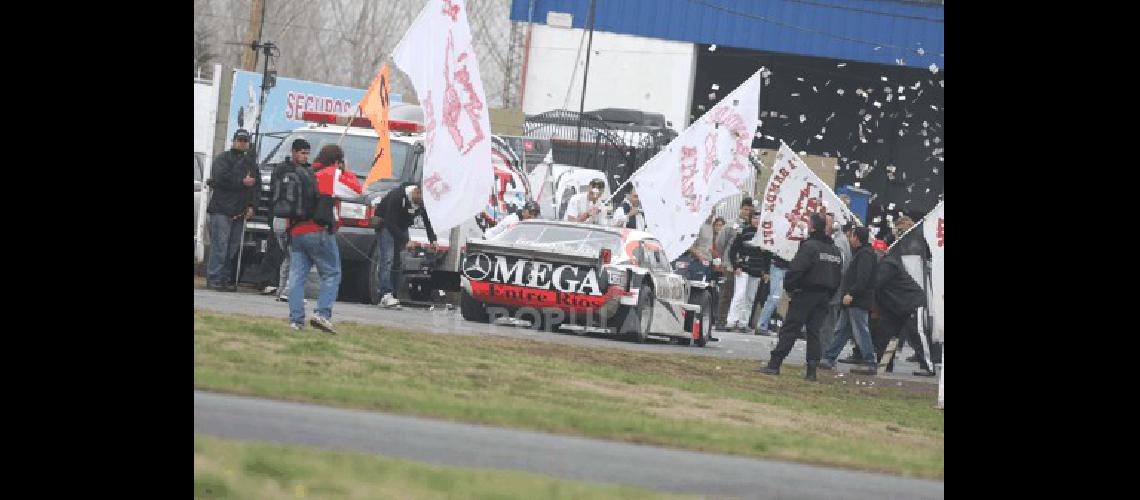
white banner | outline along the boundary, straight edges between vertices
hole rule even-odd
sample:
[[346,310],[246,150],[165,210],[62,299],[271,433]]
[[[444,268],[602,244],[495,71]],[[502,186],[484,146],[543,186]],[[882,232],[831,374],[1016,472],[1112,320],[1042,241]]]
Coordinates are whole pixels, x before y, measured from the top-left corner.
[[943,232],[944,218],[944,201],[942,201],[926,216],[923,225],[923,234],[932,255],[932,278],[933,300],[931,306],[934,318],[933,333],[934,339],[938,342],[943,342],[944,334],[944,254],[943,250],[944,236]]
[[422,186],[426,211],[435,231],[440,234],[483,211],[487,204],[487,194],[494,189],[494,176],[491,161],[491,133],[484,90],[472,41],[464,0],[429,0],[391,54],[395,64],[409,76],[423,109],[425,124],[425,154]]
[[663,243],[667,258],[671,261],[679,257],[692,246],[701,225],[719,201],[738,192],[741,184],[751,169],[749,157],[758,119],[758,106],[761,78],[759,70],[691,125],[635,173],[631,180],[641,200],[648,230]]
[[763,248],[786,260],[792,260],[801,241],[808,237],[810,226],[810,214],[820,212],[830,212],[835,214],[834,225],[838,226],[856,219],[828,186],[812,171],[800,157],[782,142],[772,168],[773,172],[760,202],[761,227],[754,240]]

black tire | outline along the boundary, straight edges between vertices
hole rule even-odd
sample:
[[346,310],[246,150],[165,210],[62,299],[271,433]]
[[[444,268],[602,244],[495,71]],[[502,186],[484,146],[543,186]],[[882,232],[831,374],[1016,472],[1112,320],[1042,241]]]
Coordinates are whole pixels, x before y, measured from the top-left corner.
[[631,337],[639,343],[644,343],[648,341],[648,335],[652,330],[652,309],[655,299],[653,287],[647,284],[641,288],[637,306],[629,311],[627,323]]
[[378,245],[373,244],[369,253],[370,257],[363,267],[367,272],[367,276],[362,276],[358,279],[359,284],[357,289],[362,302],[369,304],[379,304],[381,298],[378,292],[378,277],[377,275],[379,258]]
[[465,320],[482,323],[490,323],[489,315],[484,305],[480,302],[472,297],[465,291],[461,291],[460,304],[460,309],[461,315]]

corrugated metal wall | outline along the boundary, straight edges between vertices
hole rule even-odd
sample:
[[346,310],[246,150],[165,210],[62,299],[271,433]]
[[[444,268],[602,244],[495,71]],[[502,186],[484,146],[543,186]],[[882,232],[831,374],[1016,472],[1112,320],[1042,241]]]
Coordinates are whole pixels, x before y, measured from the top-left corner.
[[[860,0],[596,0],[596,30],[705,44],[715,44],[741,48],[895,65],[902,59],[906,66],[926,68],[933,63],[944,68],[944,8],[940,5],[925,5],[908,2]],[[533,4],[533,22],[544,24],[550,11],[573,14],[573,28],[586,28],[590,0],[512,0],[511,21],[527,21],[529,11]],[[915,53],[921,46],[924,54]]]

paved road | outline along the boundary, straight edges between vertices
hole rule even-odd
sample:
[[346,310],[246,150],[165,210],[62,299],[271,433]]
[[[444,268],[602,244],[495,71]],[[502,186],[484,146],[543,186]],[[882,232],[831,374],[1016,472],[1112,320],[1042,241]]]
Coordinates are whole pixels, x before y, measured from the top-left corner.
[[632,485],[661,491],[769,499],[899,498],[916,499],[944,499],[944,483],[767,460],[728,456],[469,424],[195,391],[194,396],[194,432],[225,438],[286,443],[333,450],[363,452],[455,466],[520,470],[566,479]]
[[[491,325],[464,321],[458,311],[441,308],[431,310],[409,307],[398,310],[382,309],[376,306],[353,303],[336,302],[332,318],[337,322],[354,322],[406,329],[421,330],[434,333],[475,336],[484,335],[503,336],[574,345],[651,352],[677,353],[743,359],[768,360],[777,338],[716,331],[719,342],[711,342],[704,348],[676,345],[664,341],[641,344],[625,340],[565,332],[555,333],[536,331],[527,327],[499,324]],[[278,317],[284,322],[288,316],[288,304],[275,301],[274,297],[248,293],[229,293],[195,288],[194,293],[195,309],[231,313]],[[918,377],[911,374],[919,365],[906,362],[904,357],[895,362],[895,373],[881,373],[877,378],[891,383],[910,382],[937,385],[936,377]],[[784,363],[791,365],[803,365],[806,354],[804,340],[797,340],[795,347]],[[840,364],[838,373],[832,376],[845,375],[851,366]],[[845,358],[853,347],[850,343],[840,356]],[[310,300],[308,310],[310,314],[315,301]]]

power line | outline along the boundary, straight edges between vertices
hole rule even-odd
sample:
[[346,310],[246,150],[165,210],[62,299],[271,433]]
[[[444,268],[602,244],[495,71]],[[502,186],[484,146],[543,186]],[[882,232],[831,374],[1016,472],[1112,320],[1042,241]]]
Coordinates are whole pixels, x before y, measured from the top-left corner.
[[765,22],[785,27],[799,30],[850,42],[879,47],[887,47],[914,53],[918,55],[925,55],[918,52],[919,49],[860,39],[839,35],[816,29],[797,25],[789,23],[768,17],[733,10],[701,0],[687,0],[690,2],[737,16]]
[[783,0],[790,2],[829,8],[877,15],[889,17],[919,20],[940,23],[944,23],[944,19],[887,12],[859,8],[825,3],[808,0]]

